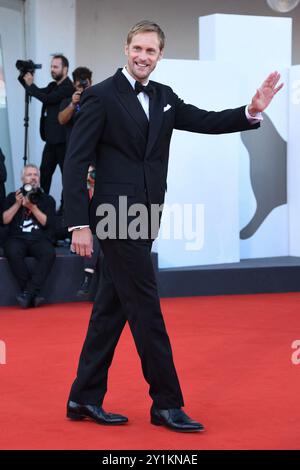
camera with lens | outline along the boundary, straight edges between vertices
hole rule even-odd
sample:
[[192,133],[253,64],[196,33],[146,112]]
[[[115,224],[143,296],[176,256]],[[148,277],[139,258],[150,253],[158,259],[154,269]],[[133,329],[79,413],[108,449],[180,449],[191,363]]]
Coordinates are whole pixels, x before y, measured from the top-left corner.
[[16,68],[19,70],[20,74],[21,78],[22,77],[27,73],[30,72],[28,73],[34,74],[35,70],[37,69],[41,69],[43,65],[39,64],[35,64],[32,60],[17,60],[16,64]]
[[89,83],[87,79],[80,79],[79,82],[79,86],[83,88],[84,91],[89,85]]
[[37,204],[43,192],[41,188],[39,187],[34,187],[30,184],[25,184],[21,187],[21,191],[23,196],[28,198],[29,201],[33,204]]

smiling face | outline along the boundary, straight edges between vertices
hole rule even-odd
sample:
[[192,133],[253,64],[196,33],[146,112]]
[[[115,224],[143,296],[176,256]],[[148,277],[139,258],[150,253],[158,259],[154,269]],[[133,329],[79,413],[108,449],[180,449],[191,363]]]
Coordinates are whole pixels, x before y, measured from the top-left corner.
[[131,76],[137,81],[144,83],[148,81],[148,77],[155,68],[158,61],[162,58],[163,52],[160,48],[160,43],[158,35],[156,32],[144,32],[142,33],[138,33],[133,36],[131,42],[125,46],[125,53],[127,56],[127,69]]

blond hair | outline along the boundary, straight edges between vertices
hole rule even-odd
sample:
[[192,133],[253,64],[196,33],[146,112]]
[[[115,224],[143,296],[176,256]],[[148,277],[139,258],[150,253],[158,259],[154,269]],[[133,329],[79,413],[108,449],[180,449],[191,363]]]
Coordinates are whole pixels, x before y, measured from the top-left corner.
[[160,45],[159,43],[160,50],[164,49],[165,43],[165,35],[159,25],[153,22],[147,20],[143,20],[134,25],[129,31],[127,37],[127,46],[131,43],[133,36],[139,33],[152,32],[156,32],[158,36]]

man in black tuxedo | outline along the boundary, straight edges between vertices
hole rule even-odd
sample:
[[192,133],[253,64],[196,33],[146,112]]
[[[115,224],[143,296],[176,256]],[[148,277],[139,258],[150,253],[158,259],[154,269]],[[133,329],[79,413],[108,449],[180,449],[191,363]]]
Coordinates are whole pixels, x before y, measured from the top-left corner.
[[[88,89],[83,95],[80,109],[71,136],[64,169],[64,189],[66,222],[72,233],[72,244],[77,253],[84,257],[92,253],[92,234],[90,228],[96,229],[104,255],[103,271],[86,338],[81,355],[76,379],[72,387],[67,407],[67,416],[77,421],[89,417],[100,424],[122,424],[128,421],[126,417],[105,412],[101,406],[107,389],[107,375],[117,343],[126,322],[128,320],[141,361],[144,376],[150,387],[149,393],[153,401],[150,413],[152,424],[165,426],[177,431],[203,431],[204,426],[188,417],[182,409],[184,402],[172,356],[172,351],[162,315],[150,253],[154,235],[150,229],[152,220],[150,208],[163,203],[166,186],[170,139],[174,129],[213,134],[236,132],[259,127],[260,112],[264,110],[281,86],[276,88],[279,78],[277,71],[270,75],[257,92],[249,106],[220,112],[208,112],[184,103],[168,86],[149,81],[149,77],[163,53],[165,37],[159,25],[143,20],[129,31],[125,48],[127,65],[112,77]],[[148,216],[144,220],[146,236],[134,237],[130,231],[130,226],[119,203],[121,195],[127,199],[126,210],[134,204],[140,204],[148,210]],[[93,204],[89,207],[86,189],[86,175],[89,163],[96,149],[96,180]],[[108,227],[108,238],[103,231],[103,221],[108,204],[115,209],[119,223],[116,234]],[[124,236],[124,219],[126,232]]]
[[29,71],[19,80],[30,95],[42,102],[42,106],[40,122],[40,133],[41,137],[45,142],[40,169],[41,175],[41,186],[46,194],[49,194],[53,175],[58,164],[62,172],[66,149],[66,137],[65,130],[60,124],[58,120],[58,115],[61,101],[66,98],[70,98],[74,92],[73,84],[68,75],[69,62],[65,56],[60,54],[53,56],[51,63],[51,75],[53,79],[45,88],[39,88],[34,83],[34,77]]

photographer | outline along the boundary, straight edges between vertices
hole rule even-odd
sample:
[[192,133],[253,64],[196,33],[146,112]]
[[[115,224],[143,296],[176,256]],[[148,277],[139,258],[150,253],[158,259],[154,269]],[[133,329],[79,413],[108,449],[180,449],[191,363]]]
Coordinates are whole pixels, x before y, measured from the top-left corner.
[[76,114],[80,109],[80,101],[81,95],[85,89],[91,86],[92,82],[92,72],[86,67],[77,67],[72,74],[74,87],[75,91],[72,96],[71,100],[66,98],[61,102],[60,107],[60,111],[58,115],[58,120],[61,125],[64,125],[66,133],[66,144],[68,144],[74,121]]
[[47,195],[49,194],[52,177],[58,164],[62,173],[66,147],[66,139],[64,130],[60,125],[57,118],[61,101],[65,98],[70,98],[74,92],[74,88],[72,83],[68,76],[68,70],[69,64],[67,58],[62,55],[54,55],[51,64],[51,75],[54,81],[50,82],[45,88],[39,88],[33,83],[34,79],[33,73],[25,70],[19,78],[20,81],[30,95],[38,99],[43,103],[40,123],[40,131],[41,137],[46,143],[43,152],[42,160],[40,169],[41,173],[41,186]]
[[[53,264],[55,259],[55,252],[52,241],[52,234],[53,220],[55,213],[55,202],[53,198],[42,191],[40,187],[40,178],[39,169],[34,165],[28,164],[23,168],[22,175],[22,188],[8,195],[4,204],[3,223],[9,227],[9,236],[4,246],[4,252],[11,269],[17,280],[22,293],[17,296],[17,300],[21,307],[26,308],[39,305],[45,300],[40,295],[40,291]],[[33,274],[30,276],[25,260],[25,256],[33,256],[37,261]]]

